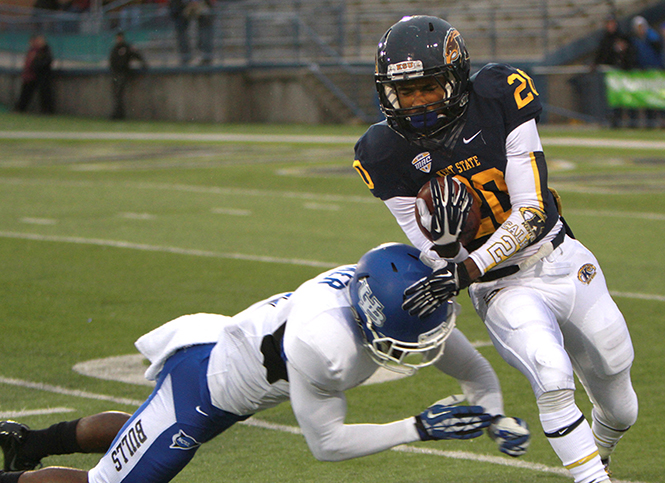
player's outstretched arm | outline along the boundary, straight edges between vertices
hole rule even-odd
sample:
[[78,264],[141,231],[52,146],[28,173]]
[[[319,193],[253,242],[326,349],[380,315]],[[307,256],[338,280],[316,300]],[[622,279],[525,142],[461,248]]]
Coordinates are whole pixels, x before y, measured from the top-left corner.
[[290,393],[293,410],[311,451],[316,458],[322,461],[339,461],[368,455],[387,450],[397,445],[424,440],[455,439],[468,439],[480,436],[485,428],[489,426],[492,416],[483,412],[482,408],[478,406],[449,407],[438,402],[419,415],[385,424],[345,424],[346,402],[343,392],[328,392],[315,387],[301,374],[294,370],[289,370]]
[[387,450],[395,446],[420,440],[413,417],[385,424],[345,424],[346,408],[346,401],[343,391],[326,391],[318,388],[311,384],[302,374],[290,369],[289,374],[290,397],[294,413],[312,454],[320,461],[340,461],[372,454]]
[[410,314],[423,318],[431,314],[442,304],[458,294],[460,290],[466,288],[472,283],[473,279],[467,267],[466,262],[457,263],[441,260],[442,267],[435,270],[431,275],[423,278],[407,288],[404,293],[405,300],[402,306]]

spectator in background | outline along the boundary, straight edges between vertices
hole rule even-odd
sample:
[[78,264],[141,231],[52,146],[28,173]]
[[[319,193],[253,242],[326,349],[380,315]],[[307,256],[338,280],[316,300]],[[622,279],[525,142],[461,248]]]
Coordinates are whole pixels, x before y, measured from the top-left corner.
[[[662,43],[659,34],[650,26],[645,18],[641,16],[635,16],[632,20],[632,25],[633,35],[631,40],[636,52],[636,56],[637,68],[645,70],[652,69],[662,69],[662,62],[661,55],[662,47]],[[645,109],[646,123],[647,127],[656,127],[657,123],[657,111],[653,109]]]
[[599,65],[606,65],[618,68],[624,70],[629,70],[634,68],[636,64],[635,51],[627,35],[623,34],[620,29],[617,19],[612,15],[606,18],[605,31],[600,42],[594,58],[593,68]]
[[143,69],[147,69],[147,63],[140,52],[126,41],[125,37],[123,32],[117,32],[115,39],[115,44],[110,54],[109,61],[112,79],[113,109],[111,119],[118,120],[125,118],[124,94],[126,86],[133,72],[132,61],[134,60],[140,63]]
[[43,34],[31,36],[28,51],[25,58],[23,70],[21,75],[22,83],[21,91],[19,99],[15,106],[15,110],[19,112],[24,112],[26,111],[35,92],[39,92],[40,102],[40,112],[47,114],[54,114],[54,104],[52,84],[52,52]]
[[174,22],[178,47],[182,66],[186,65],[191,61],[192,57],[188,32],[190,21],[196,20],[198,28],[198,39],[197,46],[201,54],[201,65],[208,65],[212,63],[213,49],[213,25],[212,4],[213,0],[169,0],[171,16]]
[[663,44],[659,35],[648,23],[644,17],[640,16],[635,16],[632,20],[632,25],[633,35],[631,40],[636,52],[637,67],[641,69],[657,69],[662,68],[661,52]]
[[[605,31],[597,49],[592,66],[594,72],[599,65],[604,65],[623,70],[630,70],[636,68],[636,59],[635,50],[628,36],[621,32],[618,21],[615,16],[611,15],[606,18]],[[610,125],[614,128],[621,127],[623,123],[623,117],[626,112],[632,121],[637,114],[632,110],[618,107],[620,108],[613,108],[610,112]]]

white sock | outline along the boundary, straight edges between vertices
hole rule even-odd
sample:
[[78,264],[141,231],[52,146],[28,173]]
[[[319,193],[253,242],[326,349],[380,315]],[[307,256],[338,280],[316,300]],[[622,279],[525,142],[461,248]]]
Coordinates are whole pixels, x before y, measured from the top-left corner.
[[569,470],[573,476],[576,483],[593,483],[610,480],[602,464],[593,436],[590,426],[577,406],[573,403],[555,411],[540,414],[540,418],[543,429],[552,447],[562,462],[565,468]]
[[597,412],[593,409],[592,414],[592,430],[595,442],[598,448],[601,459],[607,459],[612,453],[621,438],[629,428],[621,429],[615,429],[599,421]]

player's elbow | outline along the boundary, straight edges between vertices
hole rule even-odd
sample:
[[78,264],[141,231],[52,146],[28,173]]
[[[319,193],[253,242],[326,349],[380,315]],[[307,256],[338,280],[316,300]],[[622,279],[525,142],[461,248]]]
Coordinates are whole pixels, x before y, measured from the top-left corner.
[[327,462],[334,462],[341,461],[354,457],[349,455],[347,451],[345,451],[345,446],[336,442],[334,438],[316,438],[316,440],[307,440],[308,445],[313,455],[317,460]]

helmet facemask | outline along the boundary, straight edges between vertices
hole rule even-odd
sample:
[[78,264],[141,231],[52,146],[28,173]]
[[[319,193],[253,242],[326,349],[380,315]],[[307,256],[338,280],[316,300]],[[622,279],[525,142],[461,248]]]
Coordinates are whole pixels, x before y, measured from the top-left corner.
[[455,302],[451,300],[446,303],[450,305],[451,316],[443,323],[429,332],[421,335],[417,342],[408,342],[397,340],[391,337],[383,336],[375,331],[371,324],[363,325],[361,321],[357,319],[362,328],[365,339],[365,344],[373,360],[383,367],[397,373],[410,375],[415,373],[418,369],[428,366],[436,362],[443,353],[445,342],[454,328],[457,310],[454,306]]
[[440,87],[444,94],[442,99],[431,103],[410,107],[401,107],[398,94],[399,84],[406,83],[414,79],[398,81],[386,81],[380,83],[383,89],[383,110],[388,120],[390,126],[410,142],[418,144],[428,140],[436,143],[444,140],[446,131],[465,113],[468,101],[468,94],[465,81],[458,78],[454,71],[450,70],[421,78],[432,78]]
[[[355,307],[350,307],[363,335],[364,344],[373,360],[382,367],[397,373],[410,375],[414,373],[420,368],[428,366],[437,361],[443,353],[445,342],[455,327],[456,317],[460,310],[459,304],[453,300],[449,300],[432,315],[434,319],[443,317],[439,324],[427,332],[419,334],[416,341],[404,341],[386,334],[383,325],[394,327],[386,329],[389,333],[397,324],[384,318],[376,319],[376,300],[374,308],[367,310],[361,315]],[[372,293],[366,280],[362,279],[359,282],[362,292],[369,292],[370,298]],[[403,323],[415,323],[405,317]]]

